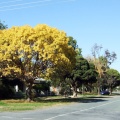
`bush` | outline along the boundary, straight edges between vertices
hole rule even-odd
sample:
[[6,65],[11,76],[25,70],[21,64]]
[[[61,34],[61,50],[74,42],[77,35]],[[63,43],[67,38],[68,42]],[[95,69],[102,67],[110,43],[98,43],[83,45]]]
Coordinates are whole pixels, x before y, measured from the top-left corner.
[[14,98],[17,99],[21,99],[26,97],[26,94],[19,90],[19,91],[15,93]]
[[0,99],[6,99],[13,98],[13,97],[15,94],[14,88],[10,87],[12,86],[6,85],[8,86],[4,85],[0,85]]

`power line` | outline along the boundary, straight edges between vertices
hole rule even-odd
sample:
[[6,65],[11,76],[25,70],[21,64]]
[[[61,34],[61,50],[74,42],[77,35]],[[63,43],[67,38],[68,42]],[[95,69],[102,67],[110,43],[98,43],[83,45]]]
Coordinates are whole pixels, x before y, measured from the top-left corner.
[[42,2],[47,2],[48,1],[48,2],[52,0],[40,0],[41,1],[33,2],[29,2],[21,4],[17,4],[4,6],[0,7],[1,8],[16,7],[19,6],[27,5],[34,4]]
[[40,4],[42,5],[38,4],[39,5],[35,5],[31,6],[33,5],[24,7],[17,8],[13,8],[2,10],[0,10],[1,11],[6,11],[13,10],[17,10],[26,8],[30,8],[40,6],[47,5],[49,4]]
[[14,0],[14,1],[2,2],[0,4],[12,3],[22,1],[24,0]]
[[[39,3],[41,2],[47,2],[48,1],[49,3],[46,4],[37,4],[37,5],[25,6],[25,7],[20,7],[21,8],[15,7],[15,8],[3,9],[3,10],[2,9],[0,10],[1,13],[2,11],[12,11],[12,10],[24,9],[24,8],[32,8],[32,7],[43,6],[43,5],[55,4],[55,3],[72,2],[77,0],[63,0],[63,1],[57,1],[58,2],[50,3],[50,1],[52,2],[52,0],[43,0],[43,1],[39,1]],[[30,5],[30,3],[32,4],[33,2],[27,3],[28,4]],[[23,5],[24,6],[26,3],[21,5],[21,6]],[[7,6],[7,7],[10,7],[10,6]],[[36,3],[38,3],[37,1]],[[18,4],[16,4],[17,6]],[[34,4],[35,4],[35,1]],[[22,0],[21,0],[22,1]],[[4,6],[3,6],[4,7]],[[0,7],[1,8],[1,7]]]

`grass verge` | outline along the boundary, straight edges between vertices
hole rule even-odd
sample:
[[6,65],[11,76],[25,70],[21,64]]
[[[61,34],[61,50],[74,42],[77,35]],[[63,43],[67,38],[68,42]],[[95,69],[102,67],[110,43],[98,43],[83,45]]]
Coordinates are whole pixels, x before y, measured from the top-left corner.
[[98,102],[102,100],[102,98],[97,96],[92,96],[86,95],[88,96],[82,96],[75,98],[65,98],[60,96],[52,97],[48,97],[36,98],[35,101],[29,102],[25,102],[27,101],[23,99],[17,100],[1,100],[0,103],[0,112],[5,111],[19,111],[30,110],[41,109],[46,107],[57,106],[64,105],[77,102],[82,103],[94,102]]

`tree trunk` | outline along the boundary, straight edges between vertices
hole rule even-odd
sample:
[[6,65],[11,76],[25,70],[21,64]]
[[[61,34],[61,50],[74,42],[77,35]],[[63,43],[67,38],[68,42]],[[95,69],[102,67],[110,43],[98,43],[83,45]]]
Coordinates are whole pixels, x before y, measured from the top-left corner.
[[73,97],[77,97],[77,88],[75,87],[73,87]]
[[29,83],[28,88],[26,91],[27,99],[28,103],[29,102],[33,100],[32,89],[32,85],[33,84]]
[[112,93],[112,86],[110,84],[109,88],[110,96]]
[[84,95],[84,84],[82,84],[82,95]]
[[97,89],[98,95],[100,95],[100,86],[98,86]]
[[99,96],[100,94],[100,79],[97,79],[97,90]]

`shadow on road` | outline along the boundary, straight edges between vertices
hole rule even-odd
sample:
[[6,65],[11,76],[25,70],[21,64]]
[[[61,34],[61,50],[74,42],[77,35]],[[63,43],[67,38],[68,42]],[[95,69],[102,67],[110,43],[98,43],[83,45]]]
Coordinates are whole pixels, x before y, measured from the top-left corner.
[[103,102],[107,100],[103,99],[106,97],[88,97],[86,98],[55,98],[41,99],[37,99],[36,102],[69,102],[67,103],[72,102],[85,103],[99,102]]
[[120,93],[119,93],[115,92],[117,93],[112,93],[112,96],[120,96]]

